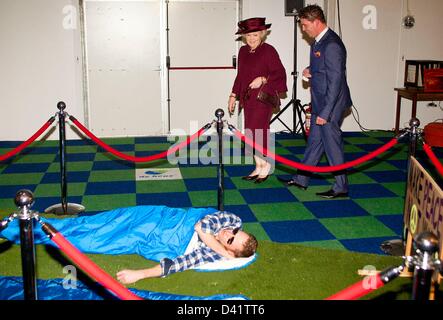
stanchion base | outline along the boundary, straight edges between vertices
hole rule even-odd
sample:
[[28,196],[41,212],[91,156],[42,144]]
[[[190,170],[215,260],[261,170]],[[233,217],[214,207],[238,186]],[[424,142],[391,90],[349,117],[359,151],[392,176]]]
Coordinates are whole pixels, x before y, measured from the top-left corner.
[[67,203],[67,210],[65,214],[62,204],[60,203],[61,204],[56,204],[49,207],[45,209],[45,213],[50,213],[58,215],[75,215],[84,211],[85,211],[85,207],[81,205],[73,203]]
[[387,254],[388,254],[392,256],[404,256],[405,252],[405,246],[403,240],[399,239],[397,240],[391,240],[385,241],[380,245],[380,249]]

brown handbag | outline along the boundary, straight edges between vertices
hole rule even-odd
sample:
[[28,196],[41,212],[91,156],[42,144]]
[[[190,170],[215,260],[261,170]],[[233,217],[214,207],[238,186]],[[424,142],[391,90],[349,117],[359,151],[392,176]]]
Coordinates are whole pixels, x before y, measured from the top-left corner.
[[280,110],[281,103],[279,95],[277,91],[273,95],[269,94],[264,91],[263,90],[264,85],[262,85],[259,90],[259,91],[257,95],[257,99],[268,106],[272,107],[273,113],[278,113]]

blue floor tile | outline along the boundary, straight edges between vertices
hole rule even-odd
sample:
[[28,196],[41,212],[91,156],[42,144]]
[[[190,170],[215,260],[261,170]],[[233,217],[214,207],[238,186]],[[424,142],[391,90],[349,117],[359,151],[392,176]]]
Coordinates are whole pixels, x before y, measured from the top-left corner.
[[363,216],[370,215],[366,211],[353,201],[351,200],[330,200],[328,201],[316,201],[304,202],[303,204],[314,214],[316,218],[320,219],[325,218],[335,218],[350,217]]
[[406,181],[407,177],[407,173],[404,171],[396,170],[398,171],[391,171],[387,172],[385,171],[381,171],[365,172],[366,175],[377,182],[381,183],[398,182],[402,182]]
[[263,227],[272,241],[285,243],[292,242],[323,241],[321,240],[334,240],[335,238],[318,220],[304,220],[302,221],[292,221],[270,222],[263,222],[261,223]]
[[[213,190],[217,190],[218,188],[218,178],[194,178],[192,179],[185,179],[184,181],[188,191],[198,191]],[[232,182],[230,178],[225,177],[224,180],[224,189],[227,190],[232,189],[236,189],[236,187]]]
[[256,222],[257,222],[257,219],[252,211],[249,207],[248,205],[227,205],[229,206],[224,206],[225,211],[233,213],[240,217],[243,223]]
[[[77,172],[70,171],[68,172],[67,173],[67,183],[80,182],[88,182],[89,176],[90,176],[90,172],[89,171],[85,171]],[[50,173],[46,173],[43,177],[40,183],[45,184],[54,183],[60,183],[62,178],[60,173],[58,172],[52,172]]]
[[[94,161],[96,154],[94,153],[67,153],[66,156],[66,161],[70,162],[89,161]],[[61,156],[57,155],[54,161],[57,162],[61,161],[60,160],[60,157]]]
[[388,240],[399,239],[398,237],[380,237],[376,238],[365,238],[357,239],[339,240],[345,248],[351,251],[384,255],[385,254],[380,248],[380,246],[383,242]]
[[116,194],[121,194],[136,193],[136,186],[135,181],[118,181],[116,182],[92,182],[88,183],[86,188],[85,195],[95,195]]
[[37,185],[10,185],[6,186],[0,186],[0,198],[3,199],[11,199],[11,204],[14,203],[15,196],[18,191],[24,189],[30,190],[32,193],[36,189]]
[[50,165],[49,163],[26,163],[22,164],[12,163],[14,164],[9,164],[7,168],[4,169],[3,173],[37,173],[46,172]]
[[250,174],[255,168],[255,165],[239,165],[237,166],[225,166],[224,168],[230,177],[237,177],[246,176]]
[[239,190],[241,194],[245,200],[248,204],[267,203],[286,202],[298,202],[297,198],[289,191],[285,188],[269,188],[265,189],[245,189]]
[[110,160],[111,161],[96,161],[94,162],[92,170],[120,170],[133,169],[135,168],[135,164],[131,162],[127,162],[115,160],[114,161]]
[[397,197],[397,195],[385,188],[381,185],[377,184],[357,184],[355,185],[351,185],[349,191],[349,195],[352,199],[365,198],[376,198],[393,197]]
[[389,215],[377,216],[376,218],[396,233],[400,235],[403,234],[404,225],[403,218],[403,214],[400,214],[396,215]]
[[161,193],[155,194],[151,193],[149,194],[137,194],[136,199],[138,205],[163,205],[171,207],[192,207],[191,201],[188,195],[188,193],[184,192],[178,192],[176,193]]
[[[134,151],[135,145],[133,144],[121,144],[117,145],[111,145],[112,148],[120,152],[129,152]],[[98,146],[97,152],[109,152],[102,148],[102,147]]]

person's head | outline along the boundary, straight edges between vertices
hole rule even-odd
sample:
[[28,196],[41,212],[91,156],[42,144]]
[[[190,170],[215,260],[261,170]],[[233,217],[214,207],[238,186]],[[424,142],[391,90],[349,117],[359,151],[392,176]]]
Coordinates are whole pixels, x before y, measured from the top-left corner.
[[242,41],[251,47],[251,48],[255,48],[263,42],[265,41],[268,34],[268,30],[272,24],[266,24],[265,22],[266,18],[250,18],[245,20],[238,22],[238,31],[235,33],[241,36]]
[[321,7],[317,5],[309,5],[298,11],[298,15],[300,22],[301,27],[303,32],[305,32],[309,37],[314,38],[320,34],[326,27],[326,19],[323,11]]
[[258,246],[258,241],[253,235],[241,230],[239,228],[235,229],[224,229],[219,232],[217,236],[218,241],[225,247],[225,249],[233,253],[235,257],[249,257],[253,255],[256,251]]

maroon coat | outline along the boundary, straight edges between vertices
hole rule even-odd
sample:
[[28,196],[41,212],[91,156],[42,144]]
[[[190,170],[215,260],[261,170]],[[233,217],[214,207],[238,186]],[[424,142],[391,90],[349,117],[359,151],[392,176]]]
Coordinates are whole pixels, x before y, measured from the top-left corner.
[[245,120],[245,129],[250,129],[253,137],[257,142],[267,148],[267,135],[272,114],[272,108],[256,99],[259,89],[252,89],[248,91],[249,84],[256,78],[261,76],[267,78],[267,83],[262,89],[269,94],[282,93],[287,92],[286,77],[286,72],[277,52],[273,46],[264,42],[253,52],[250,52],[250,48],[247,44],[240,48],[238,56],[238,69],[232,92],[236,94],[240,101],[240,108],[244,108]]

